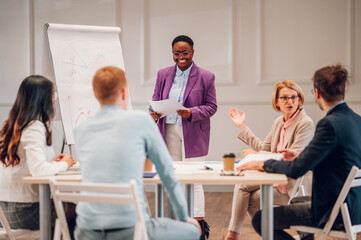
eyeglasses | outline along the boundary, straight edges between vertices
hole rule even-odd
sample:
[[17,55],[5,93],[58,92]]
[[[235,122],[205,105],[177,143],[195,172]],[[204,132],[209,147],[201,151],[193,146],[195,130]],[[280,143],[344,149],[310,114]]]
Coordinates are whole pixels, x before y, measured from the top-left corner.
[[314,89],[311,89],[311,92],[314,96],[315,92]]
[[180,57],[182,55],[184,57],[188,57],[190,54],[190,52],[186,51],[182,52],[173,52],[173,56],[176,57]]
[[292,96],[289,97],[285,96],[283,96],[278,98],[282,101],[281,102],[287,103],[290,98],[292,101],[292,102],[296,101],[298,98],[298,96],[294,96],[296,95]]

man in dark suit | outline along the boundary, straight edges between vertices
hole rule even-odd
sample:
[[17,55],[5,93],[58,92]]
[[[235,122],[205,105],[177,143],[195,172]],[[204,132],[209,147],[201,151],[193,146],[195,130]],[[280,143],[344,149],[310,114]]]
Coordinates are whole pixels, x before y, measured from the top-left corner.
[[[315,99],[320,108],[325,112],[326,116],[318,122],[313,140],[310,143],[300,154],[289,150],[283,151],[285,160],[294,160],[292,161],[281,161],[269,160],[265,162],[255,162],[241,166],[238,170],[255,169],[262,170],[272,173],[281,173],[293,178],[297,178],[303,175],[308,171],[312,170],[313,174],[312,197],[311,202],[277,207],[274,210],[274,233],[275,239],[289,240],[293,238],[283,230],[288,228],[292,225],[303,225],[323,227],[327,221],[338,196],[345,181],[353,165],[361,168],[361,117],[350,109],[344,100],[345,91],[345,87],[348,77],[347,70],[339,65],[334,66],[327,66],[316,71],[313,77],[314,93]],[[350,212],[351,220],[353,224],[361,224],[361,189],[357,188],[352,188],[346,199]],[[257,212],[252,221],[253,226],[259,234],[261,231],[260,212]],[[339,214],[333,227],[335,229],[343,229],[342,218]]]

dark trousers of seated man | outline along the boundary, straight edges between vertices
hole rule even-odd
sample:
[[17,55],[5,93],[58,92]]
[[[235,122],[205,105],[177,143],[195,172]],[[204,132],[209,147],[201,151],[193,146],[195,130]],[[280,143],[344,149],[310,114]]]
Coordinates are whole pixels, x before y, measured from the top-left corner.
[[[290,205],[279,206],[274,208],[274,240],[295,240],[292,236],[285,232],[284,229],[288,229],[294,225],[300,225],[316,227],[316,226],[313,222],[312,218],[311,205],[311,201],[310,197],[306,196],[307,197],[297,197],[292,200]],[[253,227],[258,234],[261,235],[261,209],[253,216],[252,223]],[[302,239],[313,239],[313,234],[299,233]],[[344,226],[342,224],[338,226],[334,225],[332,229],[339,230],[343,230]]]

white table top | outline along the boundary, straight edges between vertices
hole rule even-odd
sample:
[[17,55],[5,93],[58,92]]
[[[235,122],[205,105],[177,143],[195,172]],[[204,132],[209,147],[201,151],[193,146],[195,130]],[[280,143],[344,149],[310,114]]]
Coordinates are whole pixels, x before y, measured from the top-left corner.
[[[175,172],[181,184],[191,184],[198,183],[203,184],[222,185],[243,183],[246,184],[261,184],[265,185],[280,184],[287,184],[287,177],[282,174],[276,174],[254,171],[245,171],[242,176],[220,176],[220,169],[224,166],[219,162],[174,162]],[[81,174],[72,174],[68,175],[59,175],[43,177],[35,177],[29,176],[23,178],[23,183],[32,184],[48,184],[50,179],[55,179],[58,181],[81,181]],[[158,184],[162,182],[157,174],[154,178],[144,178],[143,181],[147,184]],[[212,170],[204,170],[205,165],[214,169]]]

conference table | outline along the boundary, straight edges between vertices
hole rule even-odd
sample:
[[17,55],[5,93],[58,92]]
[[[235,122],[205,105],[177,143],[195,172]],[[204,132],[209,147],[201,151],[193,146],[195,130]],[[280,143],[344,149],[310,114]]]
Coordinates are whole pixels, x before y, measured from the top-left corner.
[[[274,174],[256,171],[243,171],[240,175],[230,176],[224,176],[220,175],[222,166],[221,162],[174,162],[175,173],[181,184],[185,184],[186,198],[190,217],[193,217],[193,187],[195,183],[206,185],[231,185],[243,183],[244,184],[259,184],[261,187],[261,204],[262,212],[261,216],[262,226],[262,239],[269,240],[273,240],[273,184],[287,184],[287,177],[282,174]],[[40,240],[46,240],[51,239],[51,224],[50,211],[51,201],[49,184],[50,180],[78,182],[82,179],[80,172],[71,172],[59,175],[43,177],[36,177],[28,176],[23,178],[23,183],[28,184],[39,184],[39,193],[40,211],[39,215],[40,221]],[[156,217],[164,217],[164,190],[158,174],[152,178],[143,178],[144,184],[156,184],[155,191]],[[207,171],[204,166],[213,169]]]

